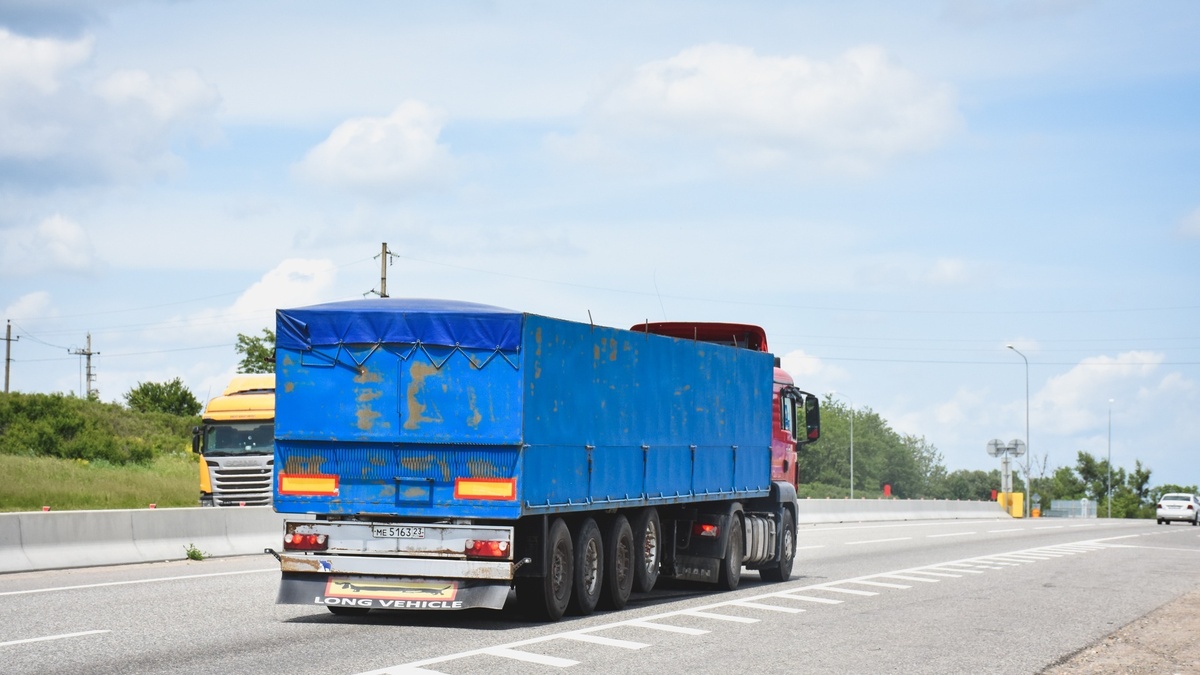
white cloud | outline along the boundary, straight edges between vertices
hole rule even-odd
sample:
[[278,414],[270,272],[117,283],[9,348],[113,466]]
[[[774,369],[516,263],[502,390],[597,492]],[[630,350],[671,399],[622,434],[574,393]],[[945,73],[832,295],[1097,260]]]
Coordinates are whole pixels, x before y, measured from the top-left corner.
[[43,187],[84,182],[137,180],[172,169],[179,162],[170,145],[181,138],[211,138],[215,133],[215,113],[220,100],[216,89],[193,71],[181,70],[162,76],[134,70],[119,71],[97,79],[87,68],[92,58],[92,39],[66,41],[48,38],[25,38],[0,29],[0,181]]
[[383,196],[400,193],[417,186],[435,185],[448,179],[452,170],[452,158],[447,146],[438,142],[445,116],[419,101],[406,101],[386,117],[363,117],[347,120],[334,129],[328,138],[310,150],[296,168],[300,176],[313,182]]
[[1032,406],[1037,421],[1030,424],[1054,434],[1069,434],[1092,430],[1103,424],[1102,418],[1107,415],[1108,397],[1146,385],[1165,359],[1164,355],[1156,352],[1129,351],[1115,357],[1101,356],[1086,358],[1068,372],[1050,379],[1033,397]]
[[1178,228],[1178,232],[1183,236],[1191,238],[1200,238],[1200,207],[1198,207],[1180,221]]
[[243,293],[233,304],[232,311],[236,314],[255,312],[267,308],[273,311],[278,308],[300,306],[328,300],[328,294],[336,279],[336,266],[330,260],[306,259],[289,259],[283,261]]
[[[814,385],[805,383],[821,382],[829,385],[844,380],[847,374],[844,369],[821,360],[820,358],[807,353],[803,350],[794,350],[780,357],[781,367],[794,377],[801,388]],[[810,392],[823,396],[825,392],[823,390]]]
[[91,56],[93,43],[91,38],[69,41],[44,38],[30,38],[12,33],[0,27],[0,99],[22,94],[24,88],[28,87],[38,94],[52,94],[60,88],[62,73],[85,62]]
[[[647,141],[664,138],[711,145],[711,153],[723,162],[745,167],[773,167],[790,163],[821,164],[866,171],[890,157],[935,146],[962,124],[950,86],[928,82],[891,62],[883,49],[868,46],[852,49],[834,61],[822,62],[799,56],[760,56],[749,48],[723,44],[708,44],[689,48],[668,59],[641,65],[597,103],[593,112],[592,127],[579,134],[581,155],[598,146],[594,134]],[[557,140],[557,147],[570,146],[569,141]]]
[[23,295],[7,306],[3,310],[5,317],[19,320],[28,317],[44,318],[53,316],[54,312],[51,295],[43,290]]
[[61,272],[91,272],[97,267],[94,247],[86,231],[77,223],[61,215],[56,214],[31,227],[0,230],[0,276],[19,276],[30,275],[46,271]]

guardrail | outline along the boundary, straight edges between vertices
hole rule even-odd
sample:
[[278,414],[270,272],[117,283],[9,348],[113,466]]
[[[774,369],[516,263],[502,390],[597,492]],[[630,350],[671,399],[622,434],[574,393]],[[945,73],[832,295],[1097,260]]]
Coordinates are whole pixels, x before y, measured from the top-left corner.
[[[0,573],[178,560],[186,559],[190,547],[209,557],[262,553],[265,548],[280,548],[284,516],[267,507],[193,508],[0,513]],[[936,519],[1009,518],[996,502],[924,500],[892,500],[804,499],[799,502],[798,524]]]

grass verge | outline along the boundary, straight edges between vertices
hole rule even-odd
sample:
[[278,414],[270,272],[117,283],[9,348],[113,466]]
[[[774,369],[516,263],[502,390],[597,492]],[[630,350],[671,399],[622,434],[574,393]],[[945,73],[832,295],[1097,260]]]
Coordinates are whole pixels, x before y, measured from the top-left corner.
[[43,457],[0,455],[0,512],[37,511],[48,505],[53,510],[79,510],[145,508],[152,503],[160,508],[198,506],[198,471],[196,462],[190,455],[178,453],[158,456],[147,464],[114,465],[106,463]]

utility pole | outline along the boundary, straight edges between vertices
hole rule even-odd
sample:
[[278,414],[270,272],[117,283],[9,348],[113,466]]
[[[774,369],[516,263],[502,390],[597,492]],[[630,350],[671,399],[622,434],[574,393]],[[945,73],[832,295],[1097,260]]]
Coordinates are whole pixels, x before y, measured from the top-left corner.
[[399,256],[389,251],[387,243],[383,242],[381,248],[381,253],[379,257],[381,261],[381,282],[379,292],[373,289],[363,295],[375,294],[382,298],[388,298],[387,285],[387,268],[391,263],[392,259]]
[[4,386],[4,393],[9,393],[11,354],[11,346],[13,341],[19,340],[19,335],[16,339],[12,337],[11,328],[11,320],[7,320],[5,341],[6,341],[5,371]]
[[98,356],[99,352],[93,352],[91,348],[91,338],[90,331],[87,335],[87,347],[83,350],[77,349],[71,352],[73,355],[81,355],[86,357],[87,398],[91,399],[95,394],[98,398],[98,390],[93,389],[93,383],[95,379],[91,358],[94,354]]

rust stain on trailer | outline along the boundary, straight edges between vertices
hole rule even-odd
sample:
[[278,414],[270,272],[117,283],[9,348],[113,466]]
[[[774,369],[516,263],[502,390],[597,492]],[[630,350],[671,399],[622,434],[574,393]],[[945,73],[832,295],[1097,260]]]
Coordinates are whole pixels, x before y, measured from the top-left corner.
[[384,380],[380,373],[368,369],[364,366],[359,366],[357,370],[357,374],[354,379],[355,382],[361,384],[376,383],[380,383]]
[[408,430],[417,430],[422,423],[431,422],[439,422],[439,419],[425,416],[427,406],[419,401],[419,397],[425,388],[427,379],[431,376],[437,374],[437,368],[430,364],[414,362],[409,371],[411,379],[406,391],[406,406],[408,414],[403,427]]
[[467,426],[473,429],[477,429],[482,420],[482,415],[478,408],[477,396],[473,387],[467,387],[468,403],[470,413],[466,421]]
[[418,473],[427,471],[432,465],[435,457],[431,454],[418,457],[404,457],[400,459],[400,465],[412,472]]
[[502,478],[506,477],[502,468],[490,461],[479,459],[474,459],[467,462],[468,473],[469,477],[476,478],[486,477],[487,478]]
[[282,473],[293,474],[318,474],[323,473],[321,467],[327,459],[320,455],[305,456],[299,455],[293,455],[287,459]]
[[358,407],[355,414],[357,419],[356,427],[363,431],[369,431],[374,425],[375,420],[383,415],[366,405]]

